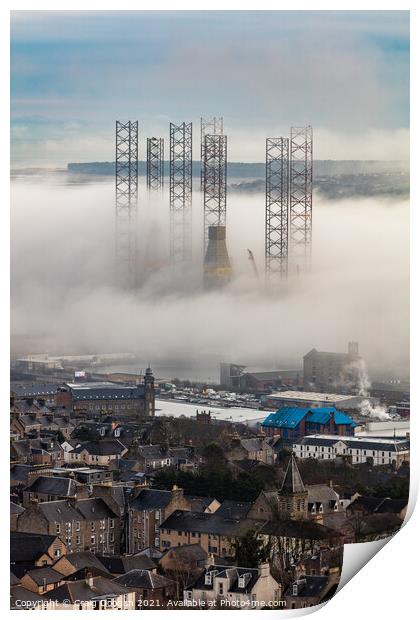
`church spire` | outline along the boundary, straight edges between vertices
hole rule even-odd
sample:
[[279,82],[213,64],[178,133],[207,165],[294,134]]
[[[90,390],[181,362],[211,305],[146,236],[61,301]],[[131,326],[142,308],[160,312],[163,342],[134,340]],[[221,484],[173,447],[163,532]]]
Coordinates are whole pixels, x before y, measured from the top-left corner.
[[305,493],[306,489],[303,483],[294,455],[292,454],[288,464],[283,482],[279,492],[280,495],[293,495],[297,493]]

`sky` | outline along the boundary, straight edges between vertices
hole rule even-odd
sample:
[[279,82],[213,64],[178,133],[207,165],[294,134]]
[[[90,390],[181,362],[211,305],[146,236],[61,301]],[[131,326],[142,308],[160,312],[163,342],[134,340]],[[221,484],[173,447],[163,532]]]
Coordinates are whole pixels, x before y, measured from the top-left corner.
[[265,137],[277,137],[288,134],[290,126],[310,124],[314,127],[314,157],[320,159],[409,159],[409,11],[403,11],[79,11],[13,11],[11,21],[11,51],[12,167],[63,167],[70,161],[113,161],[115,120],[138,120],[140,127],[140,159],[145,157],[145,138],[150,135],[168,138],[169,122],[193,122],[195,159],[199,159],[200,117],[223,116],[228,137],[228,156],[231,161],[264,161]]

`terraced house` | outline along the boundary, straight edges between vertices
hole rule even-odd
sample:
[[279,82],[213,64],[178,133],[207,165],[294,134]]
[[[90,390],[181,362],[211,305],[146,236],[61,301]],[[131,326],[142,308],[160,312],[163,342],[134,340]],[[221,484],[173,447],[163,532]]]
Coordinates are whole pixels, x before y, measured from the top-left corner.
[[89,550],[94,553],[106,554],[120,553],[121,537],[121,519],[101,498],[93,498],[92,499],[68,500],[45,502],[30,506],[18,517],[17,532],[25,532],[47,534],[58,536],[62,539],[69,551],[78,551]]
[[148,489],[141,490],[136,496],[132,498],[129,504],[128,519],[128,553],[135,553],[147,547],[152,547],[161,548],[161,536],[162,532],[160,526],[172,512],[178,509],[190,510],[191,506],[189,501],[184,495],[183,490],[179,489],[175,486],[171,491],[166,490]]
[[408,462],[410,450],[408,440],[388,438],[348,437],[321,435],[304,436],[305,437],[293,444],[293,452],[299,458],[312,458],[326,460],[341,458],[348,461],[352,464],[368,463],[374,466],[389,465],[399,468],[404,462]]

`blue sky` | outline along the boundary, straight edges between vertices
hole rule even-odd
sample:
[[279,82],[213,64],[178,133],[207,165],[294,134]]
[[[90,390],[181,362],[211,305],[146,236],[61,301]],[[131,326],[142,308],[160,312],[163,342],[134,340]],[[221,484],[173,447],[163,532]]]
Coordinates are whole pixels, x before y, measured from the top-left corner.
[[330,159],[395,159],[408,157],[409,99],[409,13],[405,11],[275,11],[173,11],[99,11],[74,12],[14,11],[11,23],[12,77],[12,164],[26,166],[63,166],[69,161],[112,160],[114,147],[113,129],[116,118],[139,120],[141,136],[159,135],[168,138],[168,122],[193,121],[195,142],[198,147],[200,116],[223,115],[229,140],[229,159],[239,161],[263,161],[265,137],[287,134],[289,126],[310,123],[314,126],[315,157]]

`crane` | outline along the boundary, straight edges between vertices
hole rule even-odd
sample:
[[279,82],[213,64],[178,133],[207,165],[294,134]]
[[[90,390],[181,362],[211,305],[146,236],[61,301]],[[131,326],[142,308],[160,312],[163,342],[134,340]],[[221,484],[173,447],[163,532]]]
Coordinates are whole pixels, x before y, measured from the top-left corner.
[[248,257],[249,259],[252,263],[254,274],[257,280],[259,281],[259,275],[255,260],[253,253],[250,249],[247,249],[248,253]]

